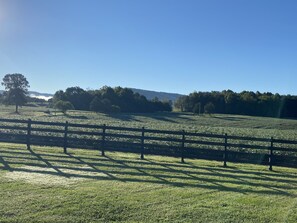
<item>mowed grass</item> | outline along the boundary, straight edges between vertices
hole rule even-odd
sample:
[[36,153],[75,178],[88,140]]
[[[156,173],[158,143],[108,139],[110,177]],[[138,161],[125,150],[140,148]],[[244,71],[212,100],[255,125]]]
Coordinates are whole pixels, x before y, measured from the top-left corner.
[[297,169],[275,167],[273,172],[268,171],[266,166],[234,164],[229,162],[229,168],[222,168],[223,163],[199,160],[186,160],[185,164],[180,163],[180,159],[156,156],[147,156],[142,161],[137,154],[107,152],[106,157],[99,156],[99,151],[76,150],[69,149],[67,154],[62,153],[62,148],[37,147],[27,150],[24,145],[8,144],[1,143],[0,148],[0,222],[107,222],[112,221],[135,222],[278,222],[297,222]]
[[[33,146],[31,150],[27,150],[25,145],[8,144],[0,143],[0,222],[108,222],[112,221],[129,222],[297,222],[297,169],[274,167],[274,171],[268,171],[268,166],[228,163],[228,168],[223,168],[220,162],[187,159],[185,164],[180,163],[180,159],[158,156],[145,156],[145,160],[139,159],[139,154],[119,153],[107,152],[105,157],[100,156],[98,151],[69,149],[67,154],[62,153],[63,148],[39,147]],[[297,140],[297,120],[216,114],[212,115],[196,116],[189,113],[122,114],[107,115],[81,111],[69,111],[66,116],[54,112],[46,114],[47,108],[41,107],[22,107],[20,116],[13,113],[14,107],[0,106],[0,118],[29,119],[46,121],[94,124],[104,124],[116,126],[143,127],[155,129],[178,130],[183,129],[187,131],[265,137],[271,137]]]

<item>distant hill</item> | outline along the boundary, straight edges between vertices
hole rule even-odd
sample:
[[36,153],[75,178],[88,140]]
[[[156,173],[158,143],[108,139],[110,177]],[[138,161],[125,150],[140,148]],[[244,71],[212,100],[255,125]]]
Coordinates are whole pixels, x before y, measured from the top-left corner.
[[135,93],[139,93],[140,95],[144,95],[146,98],[150,100],[156,97],[161,101],[164,100],[170,100],[174,102],[177,98],[185,95],[174,93],[161,92],[146,90],[141,89],[129,88]]
[[31,95],[37,96],[52,97],[53,97],[53,94],[46,93],[42,93],[34,91],[29,91],[30,96]]

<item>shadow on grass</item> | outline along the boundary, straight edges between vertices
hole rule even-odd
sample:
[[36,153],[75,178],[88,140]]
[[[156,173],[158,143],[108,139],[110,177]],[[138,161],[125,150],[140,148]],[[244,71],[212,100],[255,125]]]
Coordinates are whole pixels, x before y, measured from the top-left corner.
[[178,122],[174,120],[164,116],[153,116],[150,118],[156,119],[158,121],[163,121],[172,123],[176,123]]
[[0,170],[15,171],[26,173],[35,173],[56,176],[63,178],[75,178],[99,180],[107,180],[123,182],[133,182],[157,184],[175,187],[186,187],[206,189],[213,191],[229,191],[243,194],[250,193],[272,195],[276,195],[291,196],[295,194],[297,189],[297,178],[295,173],[286,173],[285,171],[273,172],[249,169],[245,170],[236,168],[224,168],[220,166],[213,166],[201,165],[197,162],[190,162],[183,164],[178,162],[153,160],[153,158],[142,160],[126,157],[121,157],[111,152],[109,156],[101,156],[90,153],[86,155],[78,152],[77,154],[71,153],[61,154],[49,153],[30,150],[10,148],[0,149]]
[[36,159],[40,161],[45,163],[48,168],[52,168],[54,170],[60,175],[64,177],[69,177],[62,172],[62,170],[61,172],[59,168],[53,165],[46,159],[42,158],[42,156],[40,154],[36,153],[31,149],[28,149],[29,153],[30,151],[31,156],[36,157]]
[[65,114],[65,117],[73,119],[77,119],[84,120],[88,119],[88,117],[83,115],[78,115],[80,116],[76,115],[73,115]]
[[213,118],[218,119],[224,120],[227,121],[240,121],[247,120],[247,118],[236,117],[232,117],[226,116],[228,117],[224,117],[220,116],[222,117],[214,116],[213,117]]
[[193,119],[185,116],[186,115],[178,112],[161,112],[157,113],[154,113],[147,115],[146,116],[159,121],[162,121],[174,123],[178,123],[179,122],[175,120],[184,121],[193,121]]
[[142,121],[136,118],[134,117],[136,116],[126,113],[128,114],[124,113],[108,113],[110,114],[105,114],[107,117],[120,120],[123,121],[133,121],[140,122]]
[[[161,121],[174,123],[178,123],[180,121],[189,121],[193,121],[193,119],[185,116],[186,115],[181,113],[175,112],[158,112],[154,113],[137,113],[133,114],[123,113],[114,113],[106,114],[106,116],[123,121],[133,121],[142,122],[142,120],[136,118],[138,117],[156,119],[154,120]],[[178,120],[180,120],[179,121],[175,121]]]

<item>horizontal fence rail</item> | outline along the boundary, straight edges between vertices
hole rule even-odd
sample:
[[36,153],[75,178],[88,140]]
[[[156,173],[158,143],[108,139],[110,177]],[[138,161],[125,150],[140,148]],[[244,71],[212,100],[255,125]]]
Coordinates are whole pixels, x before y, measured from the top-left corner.
[[181,158],[182,163],[186,158],[195,159],[201,159],[222,161],[224,166],[227,166],[227,162],[252,163],[257,164],[268,165],[270,171],[275,166],[297,167],[297,141],[271,138],[264,138],[240,136],[233,136],[225,134],[212,134],[181,131],[159,130],[153,129],[121,127],[102,125],[95,125],[54,122],[35,121],[31,120],[0,119],[0,142],[27,144],[27,150],[33,145],[63,147],[65,154],[69,148],[91,149],[99,151],[104,156],[106,151],[116,151],[138,153],[143,160],[146,154],[177,157]]

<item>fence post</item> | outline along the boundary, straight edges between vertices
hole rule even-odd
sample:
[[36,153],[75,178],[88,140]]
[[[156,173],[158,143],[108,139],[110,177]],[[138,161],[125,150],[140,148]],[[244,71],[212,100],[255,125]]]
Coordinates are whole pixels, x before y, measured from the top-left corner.
[[30,145],[31,131],[31,119],[28,119],[27,134],[27,149],[30,150]]
[[184,163],[184,153],[185,139],[185,132],[186,131],[182,130],[182,137],[181,152],[181,162]]
[[102,130],[102,143],[101,148],[102,146],[101,151],[101,155],[104,156],[105,156],[105,150],[104,152],[105,144],[105,136],[106,128],[106,124],[104,124]]
[[141,157],[140,157],[143,161],[144,157],[144,137],[145,129],[146,128],[142,127],[142,131],[141,142]]
[[64,138],[64,153],[67,153],[67,142],[68,128],[68,121],[65,122]]
[[270,144],[269,159],[269,170],[272,171],[273,159],[273,137],[271,137]]
[[224,140],[225,138],[224,147],[224,153],[223,157],[224,161],[224,167],[227,167],[227,147],[228,145],[227,136],[228,138],[227,133],[225,133],[225,137]]

